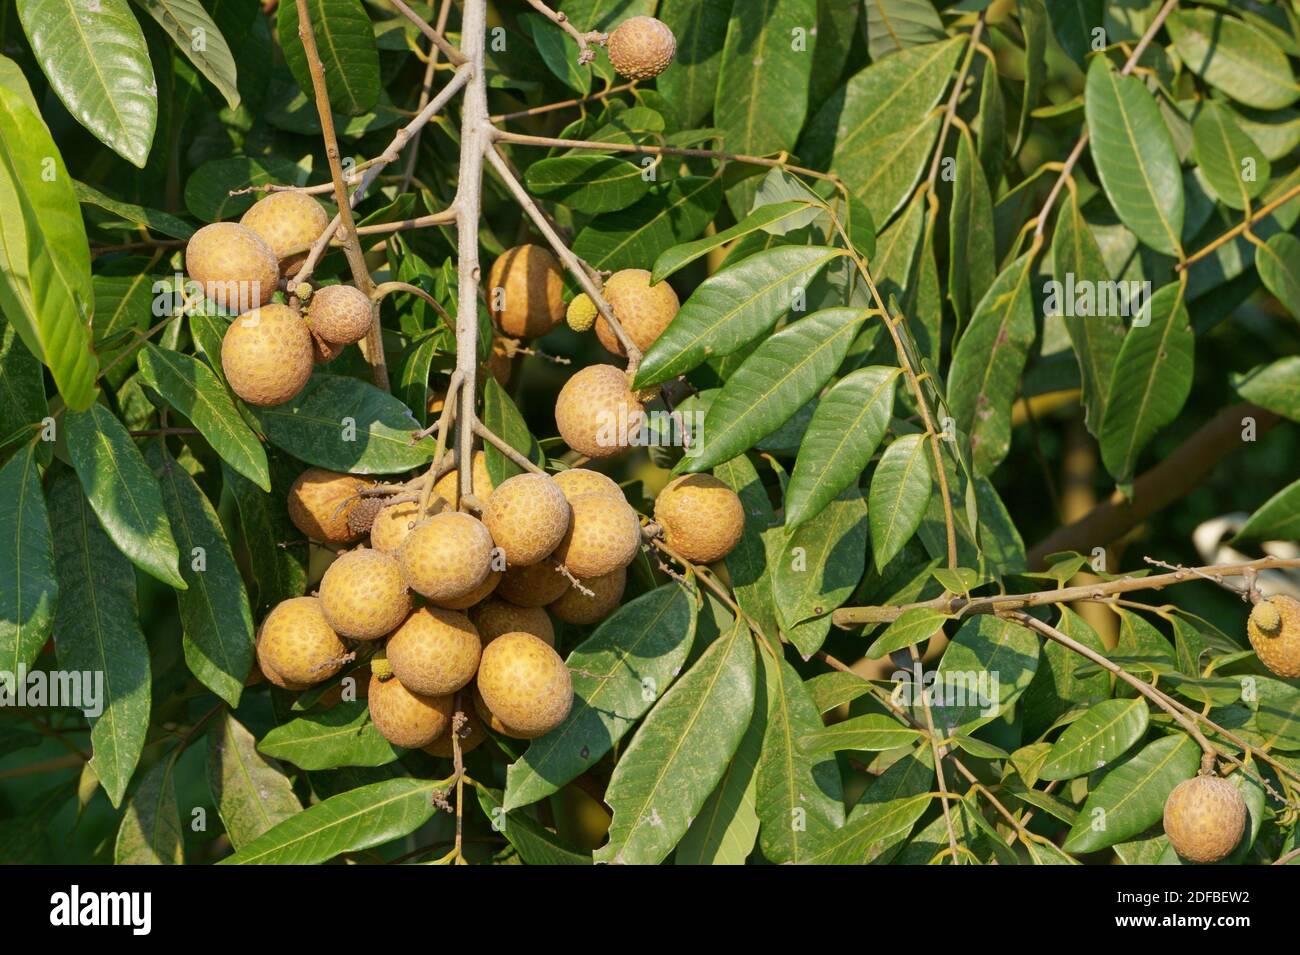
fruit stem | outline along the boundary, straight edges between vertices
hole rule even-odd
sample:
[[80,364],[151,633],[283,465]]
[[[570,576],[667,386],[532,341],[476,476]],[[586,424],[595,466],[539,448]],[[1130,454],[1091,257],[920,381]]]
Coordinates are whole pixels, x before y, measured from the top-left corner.
[[488,443],[492,445],[512,462],[524,470],[535,474],[546,475],[546,471],[526,456],[510,445],[506,441],[486,427],[481,420],[475,418],[473,425],[474,433]]
[[603,46],[608,38],[606,34],[596,31],[582,32],[575,27],[564,13],[556,12],[541,0],[527,0],[530,6],[566,32],[577,44],[579,48],[578,65],[584,65],[594,60],[596,53],[589,48],[592,44]]
[[396,293],[407,293],[415,295],[423,300],[435,310],[449,327],[454,329],[455,321],[441,304],[437,300],[424,290],[412,284],[399,281],[389,281],[377,286],[371,294],[371,301],[377,304],[388,295]]

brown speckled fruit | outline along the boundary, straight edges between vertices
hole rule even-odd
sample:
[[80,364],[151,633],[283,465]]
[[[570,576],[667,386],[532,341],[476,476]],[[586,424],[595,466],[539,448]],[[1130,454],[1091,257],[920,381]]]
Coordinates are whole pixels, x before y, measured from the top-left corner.
[[565,383],[556,400],[555,416],[558,430],[569,447],[581,454],[596,459],[611,457],[624,451],[633,443],[644,423],[644,407],[629,389],[625,372],[611,365],[593,365],[580,370]]
[[372,674],[368,691],[368,702],[371,721],[382,736],[394,745],[407,748],[419,748],[430,745],[450,727],[454,709],[454,697],[450,695],[442,696],[425,696],[413,693],[407,689],[396,679],[381,680]]
[[657,76],[670,65],[675,53],[676,41],[670,28],[660,20],[647,16],[634,16],[620,23],[607,40],[607,48],[611,65],[623,77],[633,80],[644,80]]
[[593,493],[575,498],[571,503],[573,515],[570,529],[555,552],[555,557],[576,577],[585,579],[605,576],[632,563],[641,542],[640,524],[636,513],[622,497],[604,493]]
[[473,706],[476,713],[487,729],[499,734],[518,739],[531,739],[541,734],[528,734],[507,725],[491,712],[485,703],[479,690],[475,687],[472,694]]
[[216,222],[199,229],[189,240],[186,247],[185,264],[189,276],[202,286],[205,296],[230,311],[243,312],[267,303],[277,290],[280,276],[277,258],[271,248],[253,231],[236,223]]
[[[486,457],[483,451],[475,451],[473,455],[472,476],[474,495],[480,504],[487,504],[494,491],[494,486],[487,468]],[[452,469],[437,480],[433,488],[433,493],[453,505],[458,502],[458,469]]]
[[521,607],[506,600],[493,598],[484,602],[470,611],[470,617],[477,628],[484,647],[502,634],[512,632],[525,632],[537,637],[550,646],[555,647],[555,636],[554,627],[545,609],[538,607]]
[[537,245],[528,244],[509,249],[495,260],[489,274],[488,297],[493,319],[502,332],[514,338],[536,338],[547,333],[563,320],[565,312],[563,297],[563,272],[560,262],[549,250]]
[[744,528],[744,510],[737,494],[721,481],[709,474],[689,474],[674,479],[661,491],[655,501],[654,516],[663,529],[666,543],[693,563],[711,563],[720,559],[730,552],[741,538]]
[[553,478],[568,501],[589,493],[610,493],[622,497],[622,490],[614,480],[599,472],[581,468],[574,468],[557,473]]
[[447,511],[431,516],[411,530],[398,552],[402,572],[411,588],[432,601],[453,600],[471,593],[481,586],[491,571],[493,544],[490,534],[480,521],[466,513]]
[[520,607],[541,607],[554,601],[569,588],[569,581],[555,566],[551,560],[547,559],[533,565],[506,569],[495,594]]
[[[463,755],[478,747],[488,736],[482,720],[473,706],[469,706],[462,711],[465,721],[460,730],[460,748]],[[434,757],[453,758],[452,734],[455,730],[454,721],[447,731],[423,749]]]
[[240,219],[240,224],[256,233],[273,251],[287,277],[294,275],[304,260],[307,252],[329,224],[329,218],[323,206],[311,196],[299,192],[285,191],[272,193],[254,204]]
[[406,617],[410,610],[411,600],[397,560],[390,555],[371,549],[358,549],[341,555],[332,563],[320,582],[319,594],[326,619],[340,635],[360,640],[376,639],[394,630]]
[[452,693],[469,683],[477,671],[481,650],[479,633],[464,613],[433,607],[416,609],[389,638],[386,645],[387,659],[394,675],[408,690],[425,695],[440,695]]
[[542,735],[559,725],[567,715],[572,705],[573,693],[571,676],[567,667],[556,651],[534,635],[516,632],[501,635],[484,648],[477,678],[477,687],[487,707],[503,724],[531,737]]
[[371,303],[365,294],[353,286],[339,284],[322,287],[312,295],[306,316],[306,321],[310,329],[326,342],[335,345],[345,345],[355,343],[365,337],[371,325],[372,319]]
[[361,490],[372,485],[372,482],[350,475],[311,466],[296,478],[287,495],[287,505],[290,518],[297,529],[312,540],[332,544],[346,544],[362,536],[349,525],[349,515],[355,507],[358,499],[354,496]]
[[[665,281],[650,285],[651,272],[643,269],[626,269],[615,273],[606,281],[603,291],[606,299],[623,329],[641,351],[646,351],[675,317],[680,306],[679,299],[672,287]],[[596,335],[606,349],[620,356],[627,355],[608,322],[601,316],[595,322]]]
[[1163,823],[1165,833],[1177,853],[1189,861],[1204,863],[1216,862],[1226,857],[1235,849],[1243,834],[1247,819],[1247,807],[1238,789],[1229,781],[1215,776],[1201,775],[1179,783],[1168,796],[1164,809]]
[[1248,619],[1248,634],[1250,642],[1259,658],[1272,673],[1287,679],[1300,678],[1300,601],[1287,595],[1276,595],[1255,605]]
[[378,550],[395,555],[416,522],[419,509],[418,501],[408,501],[384,506],[375,516],[370,529],[370,538],[371,546]]
[[289,401],[299,393],[309,380],[314,364],[312,338],[301,317],[285,305],[270,304],[243,314],[232,322],[224,335],[221,350],[221,364],[230,386],[241,399],[255,406],[274,406]]
[[503,571],[492,569],[481,585],[463,596],[431,602],[444,609],[465,611],[491,596],[498,586],[503,576]]
[[336,632],[328,623],[323,613],[320,600],[314,597],[298,597],[281,601],[266,617],[259,630],[257,645],[257,657],[262,670],[270,681],[288,689],[302,689],[335,675],[343,666],[347,651]]
[[502,549],[508,566],[525,566],[537,563],[554,551],[568,530],[570,507],[560,487],[549,476],[529,473],[516,475],[504,481],[493,493],[484,514],[484,522],[496,545]]
[[565,622],[578,625],[588,625],[603,619],[620,604],[626,583],[626,568],[619,569],[602,577],[581,580],[582,585],[593,592],[590,597],[575,587],[571,587],[557,600],[546,607],[552,615]]

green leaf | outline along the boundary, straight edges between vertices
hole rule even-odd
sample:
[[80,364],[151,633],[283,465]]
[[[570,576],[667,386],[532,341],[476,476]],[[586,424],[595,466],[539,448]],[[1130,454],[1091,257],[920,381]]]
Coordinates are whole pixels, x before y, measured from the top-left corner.
[[1276,109],[1287,106],[1300,97],[1300,89],[1286,56],[1266,35],[1248,24],[1220,12],[1204,9],[1174,10],[1166,22],[1175,49],[1187,68],[1241,103],[1262,109]]
[[844,359],[862,321],[866,318],[866,310],[830,307],[795,322],[763,341],[730,377],[710,406],[703,425],[704,440],[684,458],[680,469],[692,472],[704,471],[745,451],[775,430],[823,387]]
[[1039,645],[1033,632],[1014,623],[985,615],[963,624],[944,653],[934,681],[932,709],[935,728],[952,730],[975,721],[984,722],[1004,714],[1031,682],[1038,665]]
[[761,826],[761,847],[765,860],[779,863],[800,862],[813,853],[814,847],[845,823],[843,786],[835,758],[819,758],[800,744],[808,737],[825,731],[817,707],[801,677],[785,660],[773,660],[762,654],[768,700],[767,723],[757,774],[757,810]]
[[872,477],[868,500],[873,558],[877,570],[882,570],[898,553],[919,527],[931,494],[932,484],[928,456],[930,452],[924,435],[912,434],[897,438],[887,447]]
[[637,268],[669,248],[700,235],[716,215],[722,196],[721,179],[706,177],[678,177],[652,187],[645,196],[627,208],[598,217],[579,233],[574,241],[573,251],[594,267],[603,270]]
[[[362,115],[377,104],[381,92],[380,70],[373,26],[360,0],[307,0],[308,12],[313,28],[331,105],[337,111],[350,116]],[[286,61],[301,90],[311,100],[314,89],[303,45],[298,36],[299,22],[296,2],[280,3],[277,19],[277,30]]]
[[658,702],[619,758],[604,799],[613,811],[608,843],[595,852],[595,861],[628,864],[658,864],[671,852],[722,777],[749,724],[755,700],[755,652],[752,638],[744,622],[738,620],[730,632],[720,636]]
[[1031,112],[1037,105],[1044,84],[1047,78],[1047,59],[1046,55],[1048,24],[1047,12],[1041,0],[1017,0],[1017,7],[1021,28],[1025,39],[1024,72],[1025,81],[1016,139],[1012,152],[1018,153],[1025,140]]
[[[816,0],[751,0],[747,3],[733,5],[722,53],[714,106],[715,124],[723,131],[726,150],[733,153],[764,155],[793,147],[806,115],[809,83],[813,63],[807,31],[816,24]],[[803,49],[795,41],[796,31],[803,31]]]
[[[540,466],[545,464],[545,457],[522,416],[507,393],[492,376],[487,376],[484,385],[484,397],[483,418],[485,426],[499,436],[509,445]],[[522,473],[522,469],[489,443],[485,450],[487,467],[494,486],[498,486],[509,477]]]
[[530,35],[542,60],[555,76],[571,89],[583,96],[590,92],[592,72],[589,68],[578,65],[579,48],[572,38],[539,15],[528,13],[519,18],[520,24]]
[[1234,541],[1251,540],[1300,540],[1300,481],[1296,481],[1275,494],[1253,513],[1235,537]]
[[824,713],[864,696],[872,690],[871,684],[855,673],[839,671],[834,671],[814,677],[806,682],[807,688],[819,713]]
[[647,193],[651,183],[641,166],[617,157],[586,154],[577,154],[542,159],[529,166],[524,178],[529,190],[537,196],[565,205],[584,213],[593,214],[626,208]]
[[1090,150],[1104,189],[1119,218],[1143,242],[1166,255],[1181,256],[1181,233],[1184,215],[1184,193],[1178,158],[1156,101],[1140,79],[1120,75],[1107,57],[1095,56],[1088,70],[1085,103],[1087,127],[1091,135]]
[[153,313],[157,276],[150,273],[149,259],[133,258],[106,265],[92,278],[95,301],[95,317],[92,328],[93,344],[103,368],[102,378],[116,390],[134,373],[134,364],[127,359],[141,348],[144,333],[155,320]]
[[93,9],[85,9],[71,0],[18,0],[17,12],[36,58],[56,94],[76,120],[118,154],[140,168],[144,168],[154,134],[158,103],[154,74],[142,30],[125,0],[100,0]]
[[[0,451],[15,442],[30,440],[42,427],[42,421],[48,414],[42,366],[24,345],[12,324],[4,323],[0,325],[0,379],[6,384],[0,391],[0,443]],[[0,454],[0,462],[5,455]]]
[[264,736],[257,748],[264,755],[293,764],[307,770],[322,770],[348,766],[374,767],[386,765],[399,757],[401,750],[389,743],[370,722],[367,701],[359,700],[339,702],[327,709],[297,718],[276,727]]
[[396,778],[365,785],[331,797],[283,820],[218,864],[316,864],[346,853],[368,849],[406,836],[428,821],[438,811],[431,796],[443,783],[424,779]]
[[975,474],[989,475],[1006,456],[1011,438],[1011,413],[1029,351],[1035,337],[1034,301],[1030,291],[1035,256],[1028,252],[1005,269],[989,287],[955,349],[948,379],[947,399],[958,428],[969,437]]
[[1104,0],[1046,0],[1046,7],[1056,39],[1069,57],[1082,68],[1092,49],[1093,31],[1103,26]]
[[1061,780],[1074,778],[1101,768],[1126,751],[1146,732],[1149,717],[1145,697],[1128,699],[1111,699],[1092,705],[1081,718],[1068,726],[1053,746],[1039,772],[1040,779]]
[[33,443],[19,450],[0,470],[0,673],[15,675],[33,664],[51,633],[59,591],[54,559],[54,546]]
[[1300,422],[1300,356],[1289,356],[1274,361],[1253,371],[1236,383],[1237,390],[1242,397],[1268,410],[1294,421]]
[[188,587],[177,595],[182,627],[184,656],[191,673],[232,707],[236,707],[253,662],[254,635],[252,616],[243,580],[216,510],[191,477],[167,452],[161,440],[150,444],[150,463],[159,478],[167,514],[184,556],[180,570]]
[[51,370],[56,386],[70,410],[84,410],[95,400],[97,360],[91,349],[90,318],[93,301],[89,247],[71,179],[56,146],[40,116],[30,108],[20,94],[0,86],[0,310],[31,353]]
[[902,841],[929,805],[932,795],[927,792],[899,799],[877,807],[877,811],[863,815],[844,826],[818,844],[816,854],[807,858],[804,864],[848,865],[863,864],[874,860],[892,845]]
[[742,455],[716,466],[713,473],[740,497],[745,516],[745,525],[741,539],[725,559],[733,593],[740,607],[759,624],[765,634],[776,635],[778,628],[773,594],[769,550],[778,549],[783,531],[778,525],[770,500],[758,474],[748,457]]
[[810,246],[783,246],[760,252],[724,269],[705,280],[686,301],[670,325],[648,349],[635,381],[638,388],[659,383],[688,371],[707,360],[731,354],[767,332],[792,306],[797,292],[804,290],[826,264],[847,254],[844,249]]
[[949,231],[949,256],[948,291],[960,326],[971,315],[971,310],[983,297],[996,274],[996,255],[992,198],[988,183],[980,163],[974,142],[968,130],[964,129],[959,134]]
[[400,399],[412,412],[417,423],[422,427],[428,423],[428,413],[429,381],[433,358],[440,353],[448,340],[446,327],[440,327],[410,345],[402,362],[398,380],[395,390]]
[[235,59],[223,34],[198,0],[133,0],[157,22],[199,72],[216,87],[232,110],[240,105],[240,95],[237,87]]
[[66,423],[69,454],[89,500],[104,529],[124,555],[145,572],[180,591],[187,586],[178,569],[178,549],[168,522],[159,486],[124,425],[104,406],[95,403],[87,412],[69,412]]
[[1126,481],[1132,477],[1140,453],[1156,432],[1175,419],[1187,398],[1192,385],[1195,337],[1189,325],[1188,313],[1181,299],[1181,285],[1173,283],[1158,290],[1147,304],[1145,312],[1130,327],[1116,360],[1100,436],[1102,457],[1108,471],[1119,481]]
[[799,739],[799,746],[805,753],[812,754],[849,750],[866,751],[884,751],[913,744],[922,737],[921,731],[905,725],[892,717],[879,714],[867,714],[862,716],[853,717],[811,734],[806,734]]
[[269,440],[302,461],[328,469],[359,474],[390,474],[426,465],[433,457],[435,442],[429,437],[413,444],[411,436],[416,427],[413,415],[399,400],[360,379],[316,373],[298,395],[285,404],[252,410]]
[[1200,761],[1200,749],[1186,734],[1178,733],[1155,741],[1144,748],[1132,759],[1110,771],[1088,796],[1063,846],[1066,852],[1078,853],[1092,852],[1132,838],[1160,820],[1166,799],[1175,786],[1195,774]]
[[930,608],[916,607],[905,610],[892,622],[872,645],[867,655],[871,659],[879,659],[897,650],[917,645],[933,637],[951,616]]
[[561,842],[559,838],[525,813],[519,812],[508,814],[503,811],[500,791],[491,789],[479,783],[475,788],[480,807],[493,823],[494,829],[499,829],[524,862],[530,865],[590,865],[592,861],[589,854],[575,851]]
[[1300,690],[1279,680],[1267,678],[1256,678],[1257,699],[1254,707],[1256,711],[1255,727],[1268,748],[1285,752],[1300,750]]
[[658,283],[695,260],[728,243],[761,230],[767,231],[780,230],[790,221],[802,219],[811,207],[810,202],[799,200],[790,200],[760,206],[739,223],[705,238],[671,247],[660,254],[656,260],[652,272],[652,283]]
[[1294,318],[1300,319],[1300,240],[1288,233],[1274,234],[1262,247],[1256,246],[1256,265],[1263,284],[1283,305]]
[[554,792],[598,762],[650,708],[679,672],[695,637],[696,609],[692,594],[675,584],[666,584],[616,609],[567,659],[574,683],[574,704],[562,725],[531,743],[526,751],[508,770],[504,805],[508,811],[529,804]]
[[867,816],[873,816],[888,812],[892,804],[899,800],[933,791],[937,788],[932,749],[928,746],[918,746],[913,748],[890,765],[883,773],[871,780],[850,813],[849,818],[851,824]]
[[266,491],[270,491],[270,474],[265,451],[256,436],[243,420],[226,390],[210,368],[193,357],[146,342],[137,359],[143,381],[160,393],[171,406],[190,420],[228,465]]
[[943,25],[930,0],[868,0],[865,4],[868,47],[872,61],[877,62],[889,55],[905,49],[945,38]]
[[668,68],[656,78],[656,88],[673,106],[678,122],[682,128],[689,128],[702,124],[712,111],[732,0],[661,0],[655,15],[672,30],[677,40],[676,53]]
[[190,213],[204,222],[212,222],[239,217],[258,200],[259,194],[255,192],[230,195],[231,191],[270,183],[302,186],[306,182],[306,173],[291,161],[277,156],[270,155],[261,157],[241,156],[210,160],[201,164],[188,176],[184,192],[184,203]]
[[849,165],[835,168],[859,197],[877,225],[887,223],[907,200],[922,174],[932,152],[941,122],[940,117],[935,114],[915,126],[884,137],[876,143],[869,156],[850,155],[838,161]]
[[173,773],[177,753],[160,760],[144,777],[127,803],[114,848],[114,865],[183,865],[183,838]]
[[[1048,640],[1042,646],[1042,662],[1021,703],[1026,738],[1036,738],[1044,732],[1062,715],[1076,706],[1088,707],[1110,696],[1110,675],[1101,670],[1089,676],[1078,676],[1076,670],[1087,662],[1061,644]],[[1093,628],[1080,615],[1062,605],[1057,628],[1076,641],[1101,654],[1105,654],[1106,648]]]
[[222,470],[225,484],[236,504],[242,536],[247,547],[252,571],[251,576],[257,587],[257,607],[267,609],[285,599],[304,595],[307,581],[306,555],[301,553],[302,548],[282,547],[281,543],[295,539],[298,533],[289,520],[283,494],[288,490],[287,481],[275,489],[280,493],[266,493],[223,463]]
[[[847,599],[862,577],[865,566],[868,531],[867,508],[858,487],[851,483],[814,518],[788,534],[781,553],[772,570],[774,595],[779,614],[788,629],[811,619],[825,617]],[[795,642],[805,657],[818,647]]]
[[1266,188],[1271,177],[1271,164],[1260,148],[1243,132],[1229,107],[1214,101],[1206,101],[1192,125],[1197,162],[1217,197],[1233,209],[1243,209]]
[[55,479],[49,492],[60,600],[54,631],[58,667],[87,675],[102,674],[102,691],[97,702],[103,709],[91,718],[91,756],[90,765],[113,805],[119,807],[143,747],[149,722],[151,686],[149,651],[137,617],[135,573],[126,558],[117,550],[102,529],[76,479],[66,471]]
[[121,217],[132,224],[144,226],[163,235],[173,238],[187,240],[195,233],[195,228],[181,219],[162,211],[115,199],[93,187],[80,181],[73,181],[79,203],[92,205]]
[[252,734],[228,711],[221,714],[218,725],[208,736],[207,780],[220,817],[233,846],[239,850],[287,818],[301,811],[301,806],[293,791],[291,781],[277,765],[264,759],[256,750],[256,742]]
[[785,523],[789,527],[796,527],[817,514],[846,487],[856,481],[877,449],[892,414],[896,381],[901,369],[870,365],[845,376],[821,397],[803,438],[786,495]]

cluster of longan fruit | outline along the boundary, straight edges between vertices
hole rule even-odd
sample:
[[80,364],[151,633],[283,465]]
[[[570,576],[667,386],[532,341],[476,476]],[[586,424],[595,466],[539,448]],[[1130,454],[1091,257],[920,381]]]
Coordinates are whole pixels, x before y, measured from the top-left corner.
[[313,291],[306,285],[288,291],[307,296],[305,313],[272,301],[282,282],[295,277],[312,247],[330,223],[324,207],[307,193],[286,190],[270,194],[250,207],[238,222],[216,222],[199,229],[186,244],[185,265],[190,278],[200,285],[206,298],[238,314],[225,333],[221,349],[221,365],[231,389],[245,401],[256,406],[275,406],[293,399],[307,383],[315,364],[333,361],[346,346],[364,339],[372,324],[372,301],[356,287],[342,284],[324,286]]

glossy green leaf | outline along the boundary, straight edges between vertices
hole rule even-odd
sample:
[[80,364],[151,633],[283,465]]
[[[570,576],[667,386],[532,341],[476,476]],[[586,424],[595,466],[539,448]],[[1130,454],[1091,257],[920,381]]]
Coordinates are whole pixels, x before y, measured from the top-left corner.
[[1269,678],[1258,678],[1256,682],[1256,699],[1254,706],[1256,712],[1255,727],[1269,749],[1285,752],[1300,750],[1300,689],[1278,680]]
[[1300,97],[1300,88],[1285,54],[1263,33],[1235,18],[1218,11],[1199,8],[1175,10],[1165,22],[1176,50],[1188,69],[1245,105],[1265,109],[1275,109],[1287,106]]
[[1288,233],[1275,234],[1261,247],[1256,247],[1256,265],[1261,279],[1265,286],[1283,305],[1292,316],[1300,321],[1300,240]]
[[1137,697],[1130,699],[1112,699],[1094,704],[1058,738],[1039,772],[1040,778],[1047,780],[1065,780],[1100,769],[1127,750],[1146,732],[1149,717],[1145,698]]
[[234,499],[252,571],[251,577],[257,588],[256,607],[266,609],[285,599],[304,595],[307,582],[307,555],[302,553],[302,548],[285,547],[280,544],[296,539],[299,533],[289,519],[283,495],[288,489],[286,480],[276,493],[267,493],[224,464],[222,471],[226,487]]
[[562,843],[560,838],[524,812],[506,813],[502,807],[502,793],[498,790],[490,789],[480,784],[474,787],[481,808],[493,822],[494,829],[500,831],[527,865],[590,865],[592,861],[588,853],[580,852]]
[[75,192],[80,203],[92,205],[121,217],[132,224],[144,226],[155,232],[171,238],[188,240],[197,229],[183,220],[163,211],[115,199],[82,181],[74,181]]
[[142,257],[118,261],[102,266],[93,277],[95,316],[92,329],[94,347],[104,369],[102,379],[117,390],[135,372],[135,363],[129,359],[142,347],[144,332],[157,320],[153,314],[157,275],[151,274],[149,260]]
[[1300,540],[1300,481],[1296,481],[1275,494],[1256,510],[1237,534],[1234,540]]
[[1024,66],[1024,86],[1021,109],[1013,153],[1018,153],[1028,131],[1030,114],[1037,105],[1047,76],[1047,56],[1048,14],[1042,0],[1017,0],[1017,10],[1025,43]]
[[305,770],[321,770],[349,766],[382,766],[398,758],[402,751],[385,740],[370,721],[367,703],[361,700],[339,702],[322,711],[310,713],[277,726],[264,736],[256,748],[265,756],[291,763]]
[[192,215],[206,223],[239,217],[260,198],[257,192],[231,195],[232,191],[270,183],[294,185],[305,185],[307,174],[294,163],[276,155],[259,156],[240,156],[209,160],[196,168],[186,181],[184,192],[185,206]]
[[1274,361],[1253,371],[1237,383],[1237,390],[1242,397],[1268,410],[1294,421],[1300,422],[1300,356],[1288,356]]
[[646,194],[651,184],[643,166],[618,157],[586,154],[576,154],[543,159],[529,166],[524,178],[529,190],[537,196],[565,205],[584,213],[593,214],[626,208]]
[[833,671],[813,677],[806,685],[815,705],[820,713],[824,713],[864,696],[871,691],[872,687],[866,680],[854,673],[841,671]]
[[872,861],[890,846],[902,840],[929,806],[932,795],[927,793],[902,798],[878,807],[878,811],[860,816],[835,832],[818,844],[816,853],[805,860],[805,864],[832,865],[856,865]]
[[573,243],[573,251],[595,268],[614,271],[627,268],[637,268],[674,246],[700,235],[716,215],[722,199],[721,179],[705,177],[678,177],[654,186],[644,197],[627,208],[600,216],[579,232]]
[[[1090,706],[1108,698],[1111,687],[1109,674],[1099,669],[1090,675],[1080,674],[1077,670],[1088,665],[1087,661],[1059,643],[1049,640],[1043,642],[1041,663],[1020,705],[1025,727],[1025,738],[1036,738],[1044,732],[1063,714],[1077,706]],[[1078,642],[1104,656],[1106,649],[1096,631],[1078,614],[1062,605],[1056,628]]]
[[[508,444],[540,466],[545,463],[545,457],[521,414],[508,394],[493,377],[487,376],[484,386],[483,418],[485,426],[501,437]],[[485,450],[487,469],[495,487],[511,476],[522,473],[522,469],[493,446],[488,445]]]
[[677,120],[684,129],[703,123],[712,111],[722,60],[722,52],[726,37],[732,0],[660,0],[654,15],[673,30],[677,42],[674,60],[656,79],[656,89],[672,103]]
[[1271,164],[1260,148],[1242,131],[1230,109],[1222,104],[1210,100],[1200,109],[1193,126],[1196,157],[1201,171],[1220,200],[1233,209],[1243,209],[1265,189],[1271,177]]
[[127,802],[114,847],[113,862],[117,865],[183,865],[183,835],[177,801],[174,771],[176,760],[174,753],[163,758],[146,774]]
[[580,94],[587,94],[591,90],[592,69],[578,64],[579,48],[574,40],[540,15],[529,13],[520,17],[519,23],[528,33],[541,59],[554,75],[571,89]]
[[273,827],[301,810],[301,805],[293,791],[291,781],[277,765],[258,754],[254,737],[230,712],[224,712],[208,737],[208,756],[206,771],[209,788],[226,832],[235,848],[242,848]]
[[[811,619],[823,617],[844,603],[860,580],[865,568],[868,531],[867,508],[859,488],[854,484],[846,488],[815,517],[788,534],[779,559],[772,569],[774,595],[779,615],[788,629]],[[806,658],[816,648],[796,643]]]
[[0,672],[15,675],[33,664],[51,633],[59,591],[50,523],[38,468],[36,444],[29,444],[17,452],[0,470]]
[[1054,34],[1063,50],[1082,68],[1089,54],[1093,52],[1092,44],[1095,31],[1103,26],[1104,0],[1044,0]]
[[898,553],[920,524],[931,494],[930,451],[924,435],[912,434],[897,438],[887,447],[871,480],[868,502],[873,559],[877,570],[883,569]]
[[[200,73],[219,90],[231,110],[240,105],[240,95],[237,87],[235,58],[225,38],[216,24],[198,0],[133,0],[152,17]],[[301,46],[295,39],[300,54]]]
[[868,0],[865,4],[868,47],[873,63],[904,49],[945,39],[943,24],[930,0]]
[[778,629],[770,568],[773,556],[768,551],[778,549],[785,530],[779,526],[767,493],[757,472],[747,456],[741,455],[715,467],[713,474],[739,495],[745,515],[744,530],[741,539],[725,559],[733,593],[740,607],[760,625],[765,634],[775,634]]
[[879,659],[898,650],[919,644],[933,637],[943,626],[949,615],[929,608],[915,607],[903,611],[884,631],[872,645],[867,655],[871,659]]
[[25,346],[12,325],[5,323],[0,325],[0,377],[6,384],[0,391],[0,444],[0,461],[4,460],[3,451],[12,444],[32,439],[42,427],[42,422],[48,414],[43,371],[40,363]]
[[882,751],[912,744],[921,738],[921,731],[903,724],[894,718],[880,714],[869,714],[850,718],[814,733],[802,736],[799,740],[799,745],[804,752],[811,754],[848,750],[867,751]]
[[997,618],[984,615],[965,622],[944,652],[933,687],[932,713],[936,728],[951,730],[975,721],[986,722],[1007,712],[1031,682],[1039,662],[1039,641],[1033,632],[1016,624]]
[[652,281],[657,283],[699,258],[728,243],[761,230],[780,229],[786,222],[803,218],[811,207],[807,201],[789,200],[760,206],[740,222],[713,235],[690,242],[674,246],[662,252],[656,260],[652,272]]
[[[319,56],[324,67],[326,86],[332,108],[346,115],[355,116],[368,112],[379,100],[381,90],[379,62],[372,23],[360,0],[307,0],[308,13],[312,23]],[[299,37],[299,20],[296,2],[284,2],[278,7],[277,30],[286,61],[300,88],[310,99],[313,95],[313,86],[303,45]]]
[[996,256],[992,196],[972,138],[968,130],[961,130],[958,141],[949,233],[948,293],[961,325],[967,320],[976,304],[980,302],[996,274]]

